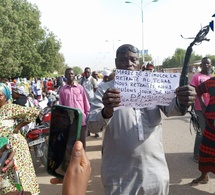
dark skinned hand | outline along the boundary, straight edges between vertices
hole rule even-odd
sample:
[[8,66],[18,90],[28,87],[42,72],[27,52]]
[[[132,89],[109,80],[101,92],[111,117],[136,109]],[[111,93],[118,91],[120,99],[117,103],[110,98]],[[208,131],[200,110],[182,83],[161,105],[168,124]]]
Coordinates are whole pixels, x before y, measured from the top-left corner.
[[[3,152],[7,150],[10,150],[10,152],[7,159],[5,161],[5,165],[2,169],[3,174],[5,172],[10,168],[14,166],[14,158],[13,160],[15,153],[15,152],[13,149],[12,151],[9,144],[7,144],[5,145],[1,148],[0,149],[0,156],[2,156]],[[1,181],[1,176],[0,179]]]
[[197,95],[194,87],[189,85],[185,85],[185,86],[178,87],[175,92],[176,93],[176,97],[178,98],[179,103],[185,105],[185,106],[189,106],[193,104],[195,101],[196,95]]
[[113,115],[114,109],[114,108],[119,106],[121,105],[120,92],[119,90],[113,88],[109,88],[104,94],[102,99],[104,106],[103,110],[102,111],[103,117],[105,118],[109,118]]
[[[113,88],[109,88],[104,94],[102,99],[104,106],[103,111],[102,109],[102,114],[104,118],[110,118],[113,114],[115,106],[116,107],[117,107],[121,106],[120,91],[116,89]],[[183,105],[188,106],[192,105],[195,101],[196,95],[197,95],[194,87],[189,85],[184,85],[186,86],[178,87],[176,90],[176,96],[178,99],[179,103]]]

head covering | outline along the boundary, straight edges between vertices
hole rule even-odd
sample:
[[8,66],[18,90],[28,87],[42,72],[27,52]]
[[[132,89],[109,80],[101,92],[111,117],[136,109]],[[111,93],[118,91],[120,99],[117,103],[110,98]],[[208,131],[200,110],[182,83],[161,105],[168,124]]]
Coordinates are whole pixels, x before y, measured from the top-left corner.
[[148,63],[146,67],[146,70],[153,70],[154,69],[154,65],[152,63]]
[[25,95],[26,97],[27,94],[24,86],[19,86],[17,85],[12,88],[14,90],[12,91],[21,95]]
[[6,96],[6,101],[8,101],[11,97],[11,92],[9,88],[3,83],[0,83],[0,90],[3,94],[4,92],[5,98]]
[[105,76],[109,76],[111,73],[112,72],[106,69],[103,71],[103,78]]

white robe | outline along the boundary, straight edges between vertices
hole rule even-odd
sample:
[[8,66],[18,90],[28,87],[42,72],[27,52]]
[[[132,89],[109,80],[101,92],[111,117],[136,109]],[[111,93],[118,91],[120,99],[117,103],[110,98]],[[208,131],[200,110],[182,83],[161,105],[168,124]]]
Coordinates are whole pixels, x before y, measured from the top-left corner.
[[113,116],[109,119],[104,119],[101,113],[104,106],[102,102],[102,97],[105,91],[109,88],[114,88],[114,81],[110,81],[99,86],[96,91],[94,100],[92,101],[90,113],[87,118],[87,126],[92,133],[98,133],[101,129],[105,131],[103,141],[103,150],[101,172],[102,182],[104,186],[104,191],[106,195],[144,195],[167,195],[169,192],[169,171],[167,165],[163,148],[162,137],[162,123],[160,110],[162,110],[166,116],[182,116],[175,97],[171,105],[165,107],[157,106],[149,108],[143,108],[138,111],[132,108],[125,108],[114,111]]

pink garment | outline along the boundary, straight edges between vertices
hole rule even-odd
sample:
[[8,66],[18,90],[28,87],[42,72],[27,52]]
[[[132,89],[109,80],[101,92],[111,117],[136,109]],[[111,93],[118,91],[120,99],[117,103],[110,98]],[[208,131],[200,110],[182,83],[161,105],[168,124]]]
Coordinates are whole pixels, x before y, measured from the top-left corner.
[[60,88],[59,95],[59,104],[62,105],[80,109],[82,112],[82,126],[85,126],[86,124],[86,118],[89,113],[90,107],[86,94],[83,87],[79,84],[77,84],[75,83],[73,87],[70,86],[66,84]]
[[[195,87],[199,85],[203,82],[211,78],[212,77],[201,73],[196,73],[198,74],[195,74],[192,78],[190,82],[190,86],[191,85]],[[204,104],[207,106],[209,102],[210,98],[210,95],[208,93],[204,93],[202,96],[204,101]],[[198,98],[197,97],[195,101],[194,108],[196,110],[202,110],[200,103]]]

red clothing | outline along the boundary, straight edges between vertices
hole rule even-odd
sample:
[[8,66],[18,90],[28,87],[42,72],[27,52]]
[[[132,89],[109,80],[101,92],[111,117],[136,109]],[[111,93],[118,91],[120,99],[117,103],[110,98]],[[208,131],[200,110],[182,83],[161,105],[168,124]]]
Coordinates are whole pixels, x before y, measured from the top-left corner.
[[83,87],[79,84],[74,83],[74,87],[73,85],[72,87],[67,84],[61,87],[59,93],[59,104],[66,106],[72,107],[73,108],[77,108],[81,110],[82,112],[82,126],[85,126],[86,124],[86,118],[89,113],[90,109],[90,105],[87,98],[86,94]]
[[48,81],[46,82],[47,90],[53,90],[54,89],[54,85],[52,81]]
[[197,91],[198,95],[200,95],[204,93],[208,93],[210,94],[210,98],[209,103],[206,108],[205,115],[206,125],[204,130],[202,139],[200,147],[199,160],[199,170],[202,172],[211,172],[215,174],[215,129],[214,125],[215,115],[215,77],[213,77],[208,80],[202,83],[198,86]]

